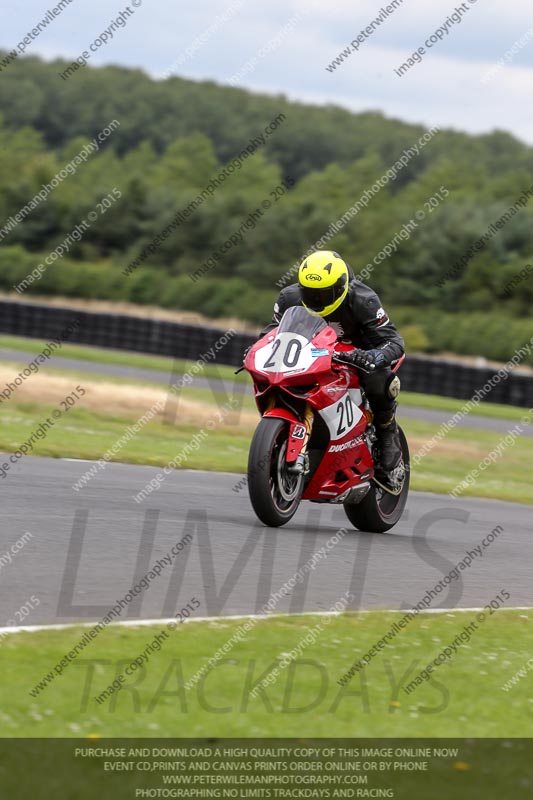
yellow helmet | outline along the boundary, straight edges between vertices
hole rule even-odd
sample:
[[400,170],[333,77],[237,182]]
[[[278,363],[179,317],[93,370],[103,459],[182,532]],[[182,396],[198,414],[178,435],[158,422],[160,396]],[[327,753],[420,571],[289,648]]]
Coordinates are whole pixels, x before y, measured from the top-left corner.
[[305,307],[323,317],[330,315],[339,307],[347,295],[349,286],[349,272],[346,262],[334,251],[316,251],[306,258],[299,267],[298,280],[301,292],[302,302]]

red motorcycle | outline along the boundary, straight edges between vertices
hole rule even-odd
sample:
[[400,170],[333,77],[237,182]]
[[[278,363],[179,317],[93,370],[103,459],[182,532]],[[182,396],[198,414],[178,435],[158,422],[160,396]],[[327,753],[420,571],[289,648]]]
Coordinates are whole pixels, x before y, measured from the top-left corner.
[[286,524],[295,514],[302,499],[314,502],[343,504],[348,518],[356,529],[372,532],[386,532],[398,522],[404,510],[408,495],[410,466],[408,445],[404,433],[400,428],[402,462],[392,473],[380,473],[377,439],[371,410],[360,383],[357,369],[340,361],[341,353],[353,351],[353,346],[338,342],[337,332],[322,318],[296,305],[286,311],[279,325],[256,343],[245,356],[244,367],[253,378],[256,403],[262,418],[253,436],[248,460],[248,484],[251,503],[258,518],[266,525],[276,527]]

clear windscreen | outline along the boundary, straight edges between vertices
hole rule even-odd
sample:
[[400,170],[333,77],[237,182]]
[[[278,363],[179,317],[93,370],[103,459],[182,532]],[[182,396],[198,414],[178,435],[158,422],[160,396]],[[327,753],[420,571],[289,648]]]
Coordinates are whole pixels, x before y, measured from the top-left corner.
[[310,312],[302,306],[295,306],[289,308],[284,314],[278,327],[278,333],[292,333],[300,335],[310,341],[322,330],[327,326],[325,320],[319,316]]
[[260,346],[255,353],[255,368],[261,372],[284,373],[300,373],[308,371],[317,358],[328,355],[328,348],[318,348],[313,346],[313,340],[321,330],[327,327],[327,323],[319,316],[311,313],[303,307],[296,306],[288,309],[284,314],[280,322],[275,338]]

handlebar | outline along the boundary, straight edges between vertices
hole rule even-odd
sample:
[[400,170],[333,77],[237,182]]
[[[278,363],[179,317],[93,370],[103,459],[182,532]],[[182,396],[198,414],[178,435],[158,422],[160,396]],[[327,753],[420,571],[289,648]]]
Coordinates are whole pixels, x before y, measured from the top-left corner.
[[368,368],[363,367],[362,365],[356,364],[352,362],[344,360],[341,353],[334,352],[332,354],[332,361],[334,361],[345,366],[350,366],[354,368],[362,371],[368,374],[375,370],[376,368],[375,364],[368,363]]

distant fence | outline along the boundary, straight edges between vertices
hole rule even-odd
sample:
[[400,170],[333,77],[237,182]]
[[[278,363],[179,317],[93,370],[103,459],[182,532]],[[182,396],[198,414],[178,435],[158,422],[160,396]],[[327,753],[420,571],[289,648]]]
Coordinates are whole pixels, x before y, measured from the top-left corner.
[[[194,360],[210,349],[226,332],[220,329],[128,315],[82,311],[75,309],[12,301],[0,301],[0,333],[48,340],[59,336],[75,318],[81,323],[69,337],[69,342],[167,356],[183,359]],[[403,390],[445,396],[467,400],[495,374],[492,368],[470,366],[457,361],[410,355],[400,369]],[[533,376],[514,373],[494,387],[486,396],[486,401],[529,408],[533,406]],[[235,366],[241,366],[243,350],[256,339],[252,334],[236,333],[216,356],[217,363]]]

